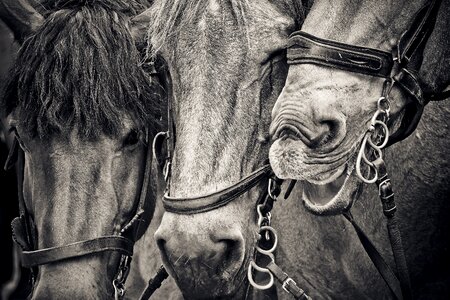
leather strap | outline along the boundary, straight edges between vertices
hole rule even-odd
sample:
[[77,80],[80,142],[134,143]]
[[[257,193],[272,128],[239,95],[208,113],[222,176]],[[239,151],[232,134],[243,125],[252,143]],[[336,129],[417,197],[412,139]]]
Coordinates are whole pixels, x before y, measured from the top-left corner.
[[416,100],[418,105],[424,106],[426,103],[424,99],[424,95],[417,76],[414,72],[406,68],[402,68],[398,73],[393,76],[394,81],[410,95]]
[[106,236],[79,242],[72,243],[67,245],[42,249],[31,251],[22,251],[22,267],[31,267],[56,262],[67,259],[86,255],[106,251],[116,251],[124,255],[131,256],[133,253],[133,242],[121,236]]
[[449,98],[450,98],[450,90],[447,90],[439,93],[435,93],[425,94],[425,99],[427,99],[429,101],[440,101],[445,100]]
[[294,296],[295,299],[300,300],[308,300],[312,299],[310,297],[306,295],[305,291],[300,288],[293,279],[289,277],[287,273],[285,273],[274,261],[270,261],[266,267],[277,279],[282,285],[283,289],[287,291],[289,293]]
[[387,224],[389,237],[395,262],[401,286],[404,299],[412,299],[410,278],[403,246],[400,231],[398,227],[396,216],[396,208],[394,195],[391,184],[384,161],[380,158],[379,158],[372,162],[377,171],[379,177],[376,182],[379,192],[379,196],[383,206],[383,210],[384,214],[387,218]]
[[163,204],[166,211],[181,214],[193,214],[210,211],[227,204],[251,189],[263,180],[269,178],[272,173],[272,170],[269,164],[266,164],[249,175],[237,183],[216,192],[200,196],[185,198],[170,197],[167,192],[163,198]]
[[[442,0],[432,0],[418,11],[412,23],[409,27],[401,36],[397,46],[397,52],[398,62],[402,65],[410,64],[416,55],[422,56],[426,44],[435,26],[436,21],[439,8],[441,4]],[[415,66],[413,67],[417,68],[420,66]]]
[[146,129],[146,144],[147,142],[146,156],[144,164],[144,175],[142,183],[137,206],[135,212],[135,217],[133,217],[127,226],[122,229],[121,235],[127,237],[132,241],[135,242],[140,239],[147,229],[150,224],[155,208],[155,199],[153,199],[151,191],[152,186],[151,183],[151,167],[153,156],[153,151],[151,143],[151,134],[149,129]]
[[155,276],[149,280],[146,288],[141,295],[139,299],[142,300],[148,300],[152,295],[161,285],[164,280],[168,278],[169,275],[163,265],[161,265],[158,270]]
[[296,31],[290,35],[288,43],[287,56],[288,64],[302,64],[307,63],[320,65],[357,73],[386,78],[389,77],[393,66],[393,61],[391,53],[385,52],[380,50],[350,45],[330,40],[322,39],[301,31]]
[[342,214],[352,225],[356,232],[361,243],[372,262],[388,286],[392,293],[396,299],[403,299],[401,286],[399,281],[396,275],[385,261],[379,252],[373,244],[359,225],[354,221],[353,217],[349,211]]

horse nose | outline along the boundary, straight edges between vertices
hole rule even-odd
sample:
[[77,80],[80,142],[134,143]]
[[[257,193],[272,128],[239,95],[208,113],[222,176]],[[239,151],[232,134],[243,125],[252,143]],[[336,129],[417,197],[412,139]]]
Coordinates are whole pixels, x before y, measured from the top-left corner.
[[320,107],[313,110],[312,117],[312,122],[311,133],[309,136],[307,131],[304,134],[307,139],[306,145],[311,148],[322,148],[332,146],[340,143],[345,136],[345,132],[346,128],[345,123],[345,119],[339,112],[334,110],[331,108],[324,108]]
[[[197,284],[201,282],[221,281],[227,279],[239,269],[244,259],[244,244],[242,234],[238,228],[231,226],[221,226],[217,223],[210,224],[202,222],[200,215],[191,216],[177,215],[169,213],[165,213],[160,225],[155,234],[155,238],[162,255],[163,260],[168,269],[169,273],[185,274],[181,276],[173,276],[180,280],[178,284],[182,286],[193,286],[190,280],[196,279]],[[193,273],[186,276],[186,272],[191,272]]]
[[325,101],[316,101],[307,106],[303,104],[299,105],[298,99],[294,104],[291,98],[286,101],[274,109],[273,114],[273,121],[271,125],[271,133],[274,140],[280,138],[289,138],[301,140],[308,148],[313,149],[330,150],[340,144],[346,134],[346,120],[344,115]]

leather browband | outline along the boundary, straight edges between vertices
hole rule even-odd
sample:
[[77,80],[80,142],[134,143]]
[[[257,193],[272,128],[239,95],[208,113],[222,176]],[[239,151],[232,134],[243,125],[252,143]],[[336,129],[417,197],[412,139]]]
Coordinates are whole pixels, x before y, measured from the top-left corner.
[[213,193],[191,198],[177,198],[168,196],[168,191],[163,198],[163,204],[166,211],[179,214],[193,214],[210,211],[227,204],[246,192],[258,184],[262,180],[269,177],[272,173],[272,170],[270,164],[266,164],[235,184]]
[[119,236],[103,236],[89,240],[73,243],[58,247],[54,247],[36,250],[34,251],[22,251],[22,266],[27,268],[59,261],[67,259],[86,255],[106,251],[115,251],[127,256],[131,256],[133,253],[133,247],[134,243],[129,239]]
[[373,76],[389,78],[393,65],[392,54],[384,51],[345,44],[334,41],[322,39],[301,31],[295,31],[289,38],[287,56],[288,64],[296,64],[307,63],[321,65],[335,68],[347,71],[355,72]]

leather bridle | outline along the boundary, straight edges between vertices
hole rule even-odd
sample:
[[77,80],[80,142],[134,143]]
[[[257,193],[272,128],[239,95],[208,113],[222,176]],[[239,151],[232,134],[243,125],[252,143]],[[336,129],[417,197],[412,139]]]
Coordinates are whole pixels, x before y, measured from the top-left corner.
[[[112,283],[115,291],[115,299],[121,299],[125,292],[124,285],[130,269],[131,258],[133,254],[133,248],[136,241],[141,238],[148,227],[152,218],[155,204],[150,189],[152,153],[152,148],[147,145],[144,167],[144,175],[138,198],[135,203],[134,215],[121,229],[119,235],[109,235],[72,243],[65,245],[52,247],[41,249],[37,249],[35,243],[36,238],[35,233],[34,222],[27,209],[23,195],[23,189],[24,167],[25,159],[23,151],[19,146],[17,138],[15,137],[5,165],[5,169],[9,169],[14,166],[14,162],[18,164],[18,174],[19,206],[20,216],[16,218],[12,221],[12,232],[14,241],[19,245],[22,250],[21,255],[21,263],[24,268],[32,268],[33,279],[37,271],[37,266],[52,263],[56,263],[71,258],[80,257],[102,252],[116,252],[121,255],[120,262]],[[150,138],[150,131],[146,128],[146,142],[149,143]]]
[[[161,132],[155,136],[154,145],[155,157],[159,157],[157,150],[162,147],[165,140],[166,146],[166,155],[162,161],[163,165],[163,173],[166,183],[166,190],[163,199],[163,204],[166,211],[173,213],[190,215],[213,210],[226,205],[250,190],[261,182],[274,176],[269,164],[267,162],[262,166],[237,182],[231,185],[217,191],[208,194],[188,197],[174,197],[170,196],[170,191],[172,158],[172,154],[175,148],[176,140],[175,138],[176,130],[174,119],[174,113],[172,105],[172,83],[168,72],[160,69],[158,72],[160,76],[166,75],[163,81],[167,84],[166,88],[168,97],[167,104],[167,110],[168,130],[165,132]],[[261,198],[263,200],[264,194]]]
[[[288,64],[313,64],[366,75],[385,78],[382,94],[377,103],[377,110],[372,118],[368,129],[361,144],[356,165],[356,171],[361,180],[367,183],[376,183],[383,208],[383,212],[387,219],[389,237],[397,270],[397,275],[390,268],[368,237],[355,221],[349,210],[343,213],[344,217],[352,224],[363,246],[370,258],[396,299],[412,299],[411,288],[408,269],[395,213],[397,209],[395,203],[392,187],[382,155],[382,149],[402,140],[409,136],[416,129],[425,105],[430,101],[442,100],[450,97],[450,91],[434,94],[425,94],[417,75],[418,70],[422,62],[422,57],[425,46],[434,28],[439,8],[442,1],[431,1],[418,12],[410,28],[403,33],[392,53],[369,48],[350,45],[334,41],[319,38],[307,33],[299,31],[292,33],[289,39],[287,53]],[[390,93],[394,85],[398,86],[404,91],[411,96],[414,102],[405,108],[405,112],[398,130],[390,136],[387,123],[389,119],[390,103]],[[288,289],[288,283],[296,287],[295,282],[274,263],[273,250],[265,254],[273,260],[264,268],[259,267],[258,271],[269,274],[272,282],[274,276],[283,282],[283,287],[297,299],[307,299],[306,295]],[[367,179],[361,170],[362,163],[372,170],[373,177]],[[261,215],[262,224],[260,233],[267,231],[267,224],[264,230],[264,221],[270,226],[270,216]],[[292,180],[285,197],[288,197],[296,181]],[[268,289],[269,285],[263,286],[253,282],[252,285],[260,289]],[[249,270],[249,279],[251,275]]]
[[[372,139],[367,138],[367,144],[382,148],[404,139],[416,128],[424,107],[428,102],[444,99],[450,96],[450,92],[430,95],[425,95],[415,72],[421,64],[420,57],[434,26],[441,1],[434,1],[420,10],[411,26],[402,36],[393,54],[379,50],[355,46],[318,38],[301,31],[294,32],[290,37],[287,52],[288,64],[315,64],[387,79],[382,96],[378,102],[379,107],[368,132]],[[270,212],[281,190],[282,181],[276,177],[268,164],[264,165],[234,184],[209,194],[190,197],[170,197],[170,186],[172,154],[175,147],[175,125],[173,119],[172,101],[168,98],[168,130],[157,135],[154,141],[154,149],[161,147],[165,139],[167,149],[164,161],[163,173],[166,181],[166,191],[163,198],[163,203],[165,210],[172,213],[190,215],[213,210],[226,205],[262,182],[267,181],[267,189],[256,202],[257,222],[259,229],[259,238],[255,251],[255,259],[250,261],[248,272],[248,278],[251,285],[258,289],[267,289],[272,286],[275,278],[281,283],[283,288],[297,299],[307,300],[311,298],[275,263],[274,252],[278,242],[276,232],[270,225]],[[409,278],[395,214],[396,209],[391,186],[384,162],[376,148],[371,155],[376,159],[371,161],[365,157],[371,167],[377,171],[376,181],[385,213],[388,219],[388,228],[398,272],[399,279],[384,260],[368,237],[354,221],[350,211],[344,212],[344,217],[351,222],[364,248],[386,282],[396,299],[410,299],[410,289]],[[389,93],[395,83],[413,97],[415,102],[407,107],[398,131],[388,137],[387,124],[389,109]],[[270,278],[269,283],[263,286],[256,283],[253,277],[253,270],[268,274]],[[262,255],[268,257],[270,262],[264,267],[256,265],[256,258]],[[296,182],[292,180],[284,197],[288,198]],[[169,88],[168,95],[172,95]]]

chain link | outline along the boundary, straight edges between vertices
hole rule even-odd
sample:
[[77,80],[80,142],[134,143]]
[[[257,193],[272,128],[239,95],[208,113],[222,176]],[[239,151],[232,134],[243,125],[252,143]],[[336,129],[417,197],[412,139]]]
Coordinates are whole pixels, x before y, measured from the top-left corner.
[[124,285],[129,273],[130,269],[131,257],[126,255],[122,255],[117,274],[114,279],[112,283],[114,288],[115,294],[115,300],[121,300],[123,297],[125,293],[125,287]]
[[[250,261],[248,269],[248,280],[253,287],[260,290],[266,290],[273,286],[274,282],[274,276],[269,269],[259,266],[256,262],[256,254],[258,253],[267,257],[273,262],[275,262],[274,253],[277,247],[278,241],[277,231],[271,226],[271,215],[270,211],[263,213],[265,209],[264,204],[258,204],[256,208],[258,218],[257,223],[259,228],[258,235],[258,239],[256,247],[255,258]],[[271,200],[276,201],[277,195],[279,193],[273,192],[279,187],[275,181],[269,178],[268,191],[268,196]],[[264,273],[269,276],[269,280],[266,284],[257,283],[254,278],[254,272],[256,275],[256,272]],[[261,244],[265,242],[265,247]],[[267,247],[267,242],[271,246]]]
[[[390,102],[388,96],[386,95],[379,98],[377,102],[377,109],[370,121],[369,127],[366,132],[363,138],[360,149],[357,156],[356,165],[356,172],[358,177],[365,183],[375,183],[378,178],[378,172],[373,163],[376,159],[382,159],[382,149],[387,145],[389,137],[389,130],[387,124],[386,124],[389,119],[390,109]],[[362,167],[364,163],[368,171],[366,177],[363,173]],[[373,176],[369,175],[373,172]],[[372,161],[368,158],[372,158]]]

